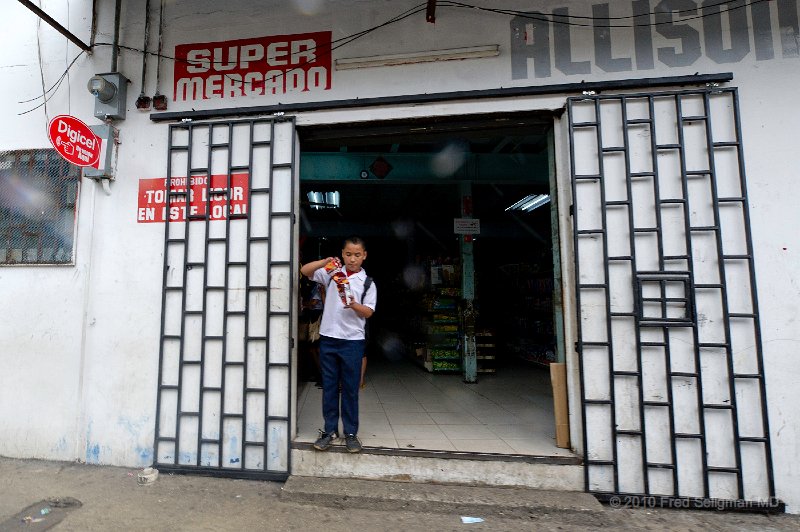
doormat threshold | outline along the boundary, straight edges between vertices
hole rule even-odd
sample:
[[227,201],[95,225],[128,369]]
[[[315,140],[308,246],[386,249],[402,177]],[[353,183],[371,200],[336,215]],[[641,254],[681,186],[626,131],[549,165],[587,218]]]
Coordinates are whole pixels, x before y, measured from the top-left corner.
[[[488,453],[454,451],[444,450],[431,450],[419,449],[363,446],[362,454],[367,454],[419,458],[455,459],[465,460],[526,463],[537,464],[564,465],[583,465],[583,460],[578,456],[547,456],[512,454]],[[297,450],[319,452],[315,450],[311,442],[291,442],[291,448]],[[343,453],[349,454],[343,445],[334,445],[324,452]]]

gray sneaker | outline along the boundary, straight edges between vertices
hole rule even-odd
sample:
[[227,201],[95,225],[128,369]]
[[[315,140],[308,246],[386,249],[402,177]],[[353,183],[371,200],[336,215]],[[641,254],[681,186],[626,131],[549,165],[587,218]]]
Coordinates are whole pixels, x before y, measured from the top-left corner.
[[333,443],[333,442],[339,438],[338,434],[335,432],[325,432],[320,429],[318,438],[313,445],[314,448],[320,451],[324,451],[328,449]]
[[361,452],[362,448],[362,444],[361,443],[355,434],[347,434],[345,437],[345,445],[348,452],[352,453],[356,453]]

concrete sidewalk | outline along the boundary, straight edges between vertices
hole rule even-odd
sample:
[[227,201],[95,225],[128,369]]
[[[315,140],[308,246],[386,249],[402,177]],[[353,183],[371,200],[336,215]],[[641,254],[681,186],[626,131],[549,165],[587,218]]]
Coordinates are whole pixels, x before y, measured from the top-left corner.
[[[614,509],[601,505],[585,493],[545,492],[534,490],[294,477],[284,483],[235,480],[194,476],[162,475],[151,485],[137,485],[138,470],[105,466],[0,458],[0,530],[156,530],[294,530],[357,531],[401,530],[405,531],[476,530],[597,530],[609,528],[633,530],[754,530],[767,531],[800,530],[800,516],[647,509]],[[80,500],[80,504],[48,507],[46,514],[33,504],[53,498]],[[461,517],[478,517],[484,522],[464,524]]]
[[536,490],[520,488],[484,487],[451,485],[421,484],[406,482],[389,482],[369,480],[308,477],[290,477],[286,482],[281,493],[282,500],[298,503],[341,507],[345,506],[384,511],[413,511],[417,513],[440,513],[470,516],[514,517],[523,518],[540,513],[583,514],[587,516],[604,514],[603,506],[591,495],[584,493]]

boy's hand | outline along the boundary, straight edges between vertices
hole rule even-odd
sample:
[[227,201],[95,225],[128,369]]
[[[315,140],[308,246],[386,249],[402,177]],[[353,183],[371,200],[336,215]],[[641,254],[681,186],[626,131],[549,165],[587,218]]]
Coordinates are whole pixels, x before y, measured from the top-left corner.
[[335,257],[327,257],[327,258],[307,263],[303,265],[300,269],[301,274],[310,278],[313,276],[314,271],[325,266],[335,259]]
[[349,305],[345,305],[344,308],[348,308],[353,310],[357,315],[363,318],[369,318],[373,314],[373,310],[369,307],[365,305],[358,303],[354,301]]

